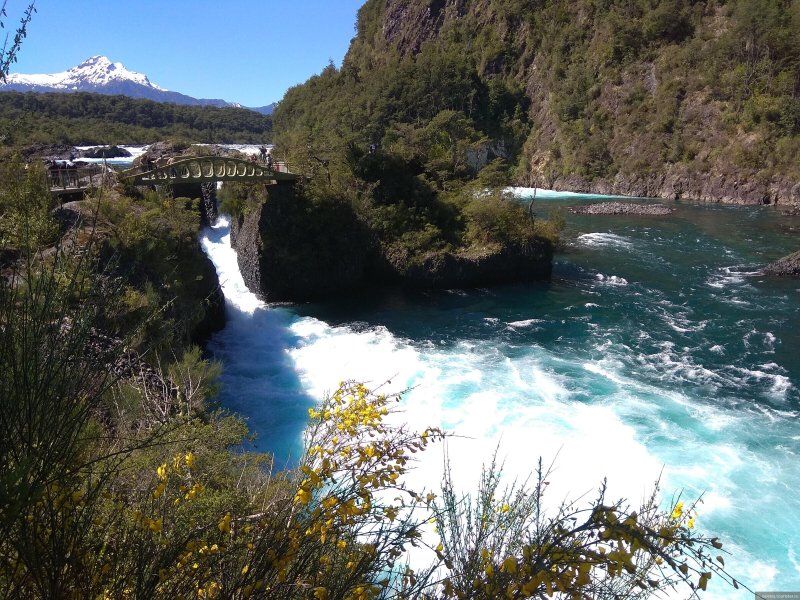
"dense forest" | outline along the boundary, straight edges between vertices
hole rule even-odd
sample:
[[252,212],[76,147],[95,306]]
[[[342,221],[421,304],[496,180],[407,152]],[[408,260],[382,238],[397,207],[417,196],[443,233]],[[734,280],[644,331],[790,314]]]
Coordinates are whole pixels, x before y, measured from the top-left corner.
[[800,34],[800,3],[795,0],[669,0],[661,3],[648,0],[440,0],[416,3],[369,0],[358,13],[357,33],[340,69],[330,66],[314,79],[289,91],[275,114],[277,142],[302,153],[310,142],[331,160],[343,160],[347,143],[376,144],[400,156],[421,160],[434,181],[445,167],[463,172],[472,157],[471,177],[487,156],[502,158],[510,181],[563,188],[747,202],[800,202]]
[[55,143],[75,145],[108,144],[143,144],[167,138],[204,143],[264,143],[271,139],[272,123],[270,117],[242,108],[225,108],[182,105],[88,93],[28,93],[0,92],[0,143],[7,145],[41,143]]

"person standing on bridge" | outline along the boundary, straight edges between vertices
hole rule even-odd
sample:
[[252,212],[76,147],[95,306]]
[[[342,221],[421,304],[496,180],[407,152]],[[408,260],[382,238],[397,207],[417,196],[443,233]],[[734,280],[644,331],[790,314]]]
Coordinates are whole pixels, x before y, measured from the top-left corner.
[[272,170],[273,166],[273,158],[271,153],[271,149],[267,150],[266,157],[267,166],[269,170]]
[[261,157],[262,162],[266,162],[268,151],[264,145],[262,145],[259,150]]

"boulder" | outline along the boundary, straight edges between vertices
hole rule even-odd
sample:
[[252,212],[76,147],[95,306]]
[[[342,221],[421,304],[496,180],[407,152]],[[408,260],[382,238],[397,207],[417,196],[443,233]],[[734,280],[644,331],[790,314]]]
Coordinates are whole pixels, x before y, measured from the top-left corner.
[[267,301],[306,301],[348,292],[364,283],[366,264],[371,248],[367,234],[348,203],[329,201],[314,204],[300,195],[296,195],[291,184],[270,185],[267,198],[231,221],[231,239],[244,280],[249,289]]
[[86,149],[80,152],[80,156],[83,158],[119,158],[130,157],[131,153],[127,150],[118,146],[114,145],[112,146],[103,146]]

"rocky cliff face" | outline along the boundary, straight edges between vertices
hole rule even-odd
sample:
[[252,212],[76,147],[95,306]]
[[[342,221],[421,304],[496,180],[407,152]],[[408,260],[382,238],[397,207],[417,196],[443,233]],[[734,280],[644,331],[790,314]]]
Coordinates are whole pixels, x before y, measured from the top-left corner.
[[398,279],[408,286],[413,287],[448,289],[455,288],[481,287],[507,283],[522,282],[549,279],[552,271],[553,246],[545,241],[527,247],[510,246],[495,246],[469,253],[459,253],[443,252],[430,254],[406,267],[402,272],[398,272]]
[[366,233],[347,205],[331,202],[321,206],[312,206],[307,200],[295,194],[292,185],[270,186],[266,200],[254,206],[250,205],[244,214],[235,218],[231,226],[231,238],[244,280],[249,289],[267,301],[305,301],[343,292],[363,283],[366,264],[370,249]]
[[679,0],[667,2],[556,0],[545,2],[502,0],[369,0],[359,13],[358,33],[344,62],[343,72],[368,77],[371,68],[436,53],[467,56],[483,81],[512,80],[523,88],[529,101],[530,133],[518,158],[517,183],[572,191],[752,204],[800,205],[800,13],[797,3],[739,0],[727,3]]
[[224,328],[226,321],[224,296],[221,289],[215,267],[208,257],[198,248],[199,259],[201,263],[202,278],[197,283],[197,300],[204,306],[204,316],[195,326],[191,334],[192,342],[202,346],[210,338],[212,334]]

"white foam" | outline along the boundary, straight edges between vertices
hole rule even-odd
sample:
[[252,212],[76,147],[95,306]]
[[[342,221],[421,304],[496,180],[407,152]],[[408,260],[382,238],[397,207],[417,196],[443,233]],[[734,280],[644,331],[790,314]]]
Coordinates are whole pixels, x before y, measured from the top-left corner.
[[510,322],[507,325],[513,328],[526,328],[539,323],[543,323],[546,322],[542,319],[531,318],[531,319],[522,320]]
[[[256,156],[260,155],[260,150],[262,146],[270,150],[275,147],[271,144],[213,144],[220,147],[241,152],[242,153],[251,156]],[[202,143],[197,143],[196,146],[208,146],[212,144]]]
[[607,285],[616,286],[627,286],[629,282],[624,278],[619,276],[613,275],[608,276],[601,273],[597,273],[595,277],[600,282]]
[[630,239],[616,234],[604,232],[594,232],[582,234],[576,240],[579,244],[590,247],[613,247],[627,249],[631,249],[635,246]]
[[631,200],[635,200],[637,198],[621,196],[614,196],[563,191],[559,191],[541,188],[527,187],[506,187],[503,191],[523,200],[537,199],[542,200],[585,200],[608,199]]

